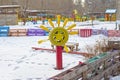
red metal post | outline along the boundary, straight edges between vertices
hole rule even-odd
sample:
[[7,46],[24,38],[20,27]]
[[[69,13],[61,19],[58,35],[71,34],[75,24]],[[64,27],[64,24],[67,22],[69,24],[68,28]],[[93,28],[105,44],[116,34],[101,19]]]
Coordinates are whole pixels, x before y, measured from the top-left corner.
[[63,69],[62,64],[62,46],[56,46],[56,69],[61,70],[59,69]]

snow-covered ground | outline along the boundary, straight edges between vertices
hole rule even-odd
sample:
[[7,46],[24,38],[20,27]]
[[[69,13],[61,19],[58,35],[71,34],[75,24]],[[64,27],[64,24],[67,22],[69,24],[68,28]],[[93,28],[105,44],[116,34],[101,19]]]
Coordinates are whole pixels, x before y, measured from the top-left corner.
[[[51,48],[51,45],[49,41],[45,42],[41,44],[37,44],[37,41],[41,39],[46,39],[49,37],[47,36],[29,36],[24,37],[0,37],[0,80],[46,80],[51,77],[74,66],[77,65],[81,60],[82,62],[86,61],[86,58],[80,55],[73,54],[63,53],[63,67],[64,69],[60,70],[56,70],[53,68],[56,68],[56,56],[55,52],[47,51],[35,51],[31,49],[31,47],[50,48]],[[69,37],[69,41],[67,42],[78,42],[79,44],[79,51],[82,52],[86,52],[86,50],[85,46],[88,45],[94,45],[98,39],[99,40],[100,40],[104,38],[108,38],[103,35],[95,35],[87,38],[83,38],[77,35],[73,35]],[[76,28],[87,28],[98,29],[105,28],[108,30],[112,29],[112,30],[116,28],[116,23],[114,22],[104,22],[94,21],[94,26],[89,25],[92,23],[89,21],[86,22],[75,22],[78,25],[77,26]],[[10,28],[39,28],[37,27],[41,25],[41,23],[34,25],[32,23],[28,23],[24,26],[20,25],[10,26]],[[73,22],[69,22],[67,26],[68,26],[73,23],[75,23]],[[45,26],[49,26],[50,25],[46,23]],[[116,80],[120,80],[118,79],[113,79]]]
[[120,80],[120,75],[113,77],[110,78],[110,80]]

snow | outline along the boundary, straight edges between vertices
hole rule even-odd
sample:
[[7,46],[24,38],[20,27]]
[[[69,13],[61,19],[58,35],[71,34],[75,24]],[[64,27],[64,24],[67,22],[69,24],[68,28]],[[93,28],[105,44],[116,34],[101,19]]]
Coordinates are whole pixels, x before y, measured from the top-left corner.
[[73,67],[73,66],[78,64],[78,61],[85,61],[85,58],[83,56],[79,55],[77,55],[73,54],[73,55],[65,53],[63,55],[63,61],[64,67],[65,69],[59,71],[54,69],[56,66],[56,61],[55,63],[56,56],[55,52],[39,51],[35,51],[30,48],[33,46],[37,46],[44,48],[51,48],[50,43],[48,42],[43,43],[42,45],[38,45],[37,42],[38,39],[42,39],[47,37],[45,36],[39,37],[35,37],[31,36],[33,37],[4,37],[0,38],[1,45],[0,46],[0,65],[1,63],[0,70],[0,79],[4,80],[21,79],[23,79],[21,80],[32,78],[30,79],[40,78],[44,80],[52,76],[54,76],[54,74],[57,74],[69,68]]
[[[56,56],[55,52],[49,51],[36,51],[31,49],[31,47],[50,48],[51,48],[51,45],[49,41],[45,42],[41,44],[37,44],[37,41],[42,39],[46,39],[49,37],[47,36],[26,36],[23,37],[0,37],[0,80],[46,80],[51,77],[76,65],[78,65],[79,61],[84,62],[86,61],[86,58],[80,55],[75,54],[63,53],[63,69],[61,70],[56,70]],[[103,35],[95,35],[87,38],[83,38],[77,35],[71,35],[68,42],[78,42],[79,44],[79,51],[82,52],[86,52],[86,45],[89,45],[94,46],[97,40],[100,40],[107,37]],[[86,21],[88,22],[75,22],[77,25],[76,29],[86,28],[97,29],[106,28],[107,30],[114,29],[115,29],[115,22],[104,22],[94,21],[94,26],[88,25],[91,24],[91,21]],[[11,29],[16,28],[38,28],[41,24],[41,22],[38,22],[40,23],[35,25],[30,22],[28,22],[25,26],[20,24],[21,25],[10,25],[10,27]],[[75,23],[74,22],[70,22],[66,25],[68,26],[71,24]],[[50,25],[46,23],[45,26],[49,26]]]
[[110,78],[110,80],[120,80],[120,75],[113,77]]
[[1,8],[5,8],[10,7],[8,8],[12,7],[12,8],[16,7],[20,7],[20,5],[3,5],[1,6],[0,7]]
[[112,13],[110,14],[116,13],[117,10],[115,9],[108,9],[104,12],[107,13]]

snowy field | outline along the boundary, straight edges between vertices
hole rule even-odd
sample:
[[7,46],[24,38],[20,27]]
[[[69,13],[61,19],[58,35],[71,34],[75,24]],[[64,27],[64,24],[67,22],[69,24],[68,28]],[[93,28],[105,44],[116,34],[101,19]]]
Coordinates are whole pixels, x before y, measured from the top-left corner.
[[[37,41],[41,39],[46,39],[49,37],[47,36],[27,36],[25,37],[0,37],[0,80],[46,80],[51,77],[76,65],[81,61],[83,62],[86,61],[86,58],[80,55],[73,54],[63,53],[63,68],[65,68],[61,70],[57,70],[53,69],[56,68],[56,56],[55,52],[47,51],[36,51],[31,49],[31,47],[50,48],[51,48],[51,45],[49,41],[45,42],[41,44],[37,44]],[[98,39],[99,40],[100,40],[108,37],[106,37],[102,35],[95,35],[87,38],[83,38],[77,35],[73,35],[69,37],[69,41],[67,42],[78,42],[79,44],[79,51],[82,52],[86,52],[85,46],[88,45],[94,45]],[[87,21],[88,22],[76,22],[77,26],[76,29],[87,28],[98,29],[105,28],[108,30],[112,30],[116,28],[116,22],[104,22],[94,21],[94,26],[90,26],[91,22]],[[41,23],[34,25],[32,23],[28,23],[24,26],[19,25],[11,26],[9,27],[12,28],[38,28],[39,25],[41,25]],[[69,25],[75,22],[70,22],[68,25]],[[48,26],[50,25],[46,23],[45,25]],[[120,80],[120,79],[113,79],[116,80]]]

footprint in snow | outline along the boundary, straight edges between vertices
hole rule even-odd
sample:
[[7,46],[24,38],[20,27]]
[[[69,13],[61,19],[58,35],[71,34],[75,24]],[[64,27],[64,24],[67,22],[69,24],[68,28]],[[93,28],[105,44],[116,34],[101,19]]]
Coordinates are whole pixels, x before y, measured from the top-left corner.
[[31,62],[31,64],[35,64],[35,62]]
[[24,62],[20,60],[15,62],[19,63],[17,64]]
[[30,63],[28,62],[24,62],[28,64]]
[[23,80],[21,79],[12,79],[15,80]]
[[44,63],[44,65],[49,65],[46,63]]
[[13,64],[8,64],[8,66],[11,66]]
[[28,78],[25,80],[33,80],[33,78]]
[[43,65],[40,63],[38,63],[38,65]]
[[16,68],[15,66],[13,70],[19,69],[19,66],[16,66]]
[[24,59],[28,56],[24,56],[20,59]]
[[38,54],[33,53],[33,55],[32,53],[30,57],[37,55]]
[[42,78],[35,78],[35,80],[42,80]]

